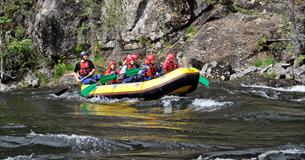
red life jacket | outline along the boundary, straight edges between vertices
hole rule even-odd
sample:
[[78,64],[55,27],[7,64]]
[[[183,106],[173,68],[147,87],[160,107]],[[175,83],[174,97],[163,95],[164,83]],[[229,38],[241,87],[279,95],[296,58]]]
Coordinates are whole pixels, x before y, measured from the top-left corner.
[[148,66],[147,70],[145,75],[146,77],[155,76],[157,72],[157,65],[155,64],[147,64]]
[[135,64],[131,65],[132,64],[127,64],[127,69],[130,69],[137,68]]
[[163,64],[165,65],[163,67],[165,74],[170,72],[178,68],[178,66],[175,62],[167,61]]
[[92,70],[92,68],[90,68],[89,61],[84,61],[86,62],[80,62],[80,66],[79,75],[81,76],[85,76],[89,74]]

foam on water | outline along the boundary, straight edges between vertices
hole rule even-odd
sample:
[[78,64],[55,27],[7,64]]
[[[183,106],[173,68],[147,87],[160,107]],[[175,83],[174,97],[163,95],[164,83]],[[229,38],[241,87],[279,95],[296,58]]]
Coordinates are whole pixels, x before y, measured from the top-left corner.
[[266,92],[262,91],[251,91],[251,93],[255,93],[253,94],[269,99],[279,99],[278,95],[276,94],[272,96],[269,96]]
[[76,151],[87,152],[100,152],[105,151],[109,152],[113,150],[129,150],[133,148],[129,145],[127,145],[122,143],[109,140],[103,138],[99,138],[91,136],[72,135],[60,134],[37,134],[33,132],[32,132],[25,137],[30,138],[32,143],[37,144],[50,146],[55,147],[72,147],[72,150]]
[[278,91],[287,92],[305,92],[305,86],[298,85],[290,87],[282,88],[284,87],[277,88],[265,86],[257,85],[245,85],[243,84],[240,86],[245,87],[256,88],[269,89]]
[[25,155],[21,155],[13,157],[9,157],[3,160],[33,160],[33,158],[32,158],[34,154],[33,154],[29,156]]
[[290,154],[294,155],[305,154],[305,151],[304,150],[294,149],[289,149],[285,150],[271,150],[261,154],[258,156],[258,160],[265,159],[269,158],[268,157],[268,156],[276,154]]
[[234,104],[233,102],[221,102],[210,99],[194,99],[191,105],[193,109],[193,110],[197,111],[206,112],[211,112],[219,110],[223,108]]
[[139,101],[142,99],[136,98],[129,98],[115,99],[117,98],[112,99],[104,97],[98,97],[100,96],[90,98],[86,98],[81,96],[80,95],[78,91],[74,91],[72,92],[67,92],[61,95],[62,96],[57,96],[53,94],[50,94],[50,98],[53,99],[63,99],[68,101],[72,101],[75,102],[75,101],[79,102],[83,102],[100,103],[106,103],[108,104],[122,102],[130,103],[134,103]]

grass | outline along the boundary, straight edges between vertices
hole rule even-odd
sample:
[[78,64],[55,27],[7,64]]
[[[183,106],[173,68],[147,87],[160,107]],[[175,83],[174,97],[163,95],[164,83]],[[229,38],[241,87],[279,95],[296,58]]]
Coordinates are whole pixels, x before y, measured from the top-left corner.
[[278,74],[274,71],[270,72],[269,72],[265,74],[265,77],[269,79],[275,79],[275,78],[277,75]]
[[265,58],[260,58],[256,60],[255,59],[254,65],[257,67],[265,67],[270,65],[271,64],[275,64],[276,61],[275,60],[273,57],[270,56]]
[[186,29],[186,33],[187,37],[191,38],[195,36],[198,32],[198,29],[195,27],[191,25],[192,26],[190,26]]

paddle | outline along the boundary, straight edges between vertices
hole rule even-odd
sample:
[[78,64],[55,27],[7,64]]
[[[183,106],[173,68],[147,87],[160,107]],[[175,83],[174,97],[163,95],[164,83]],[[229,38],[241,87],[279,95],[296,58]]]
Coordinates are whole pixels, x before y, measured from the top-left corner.
[[[69,86],[55,93],[56,96],[59,96],[68,91],[71,87],[72,86]],[[81,83],[82,82],[90,76],[91,75],[89,75],[85,76],[85,77],[81,79]]]
[[201,75],[200,74],[199,82],[205,86],[206,87],[208,87],[209,83],[209,82],[206,78]]
[[[90,93],[96,89],[98,83],[105,84],[106,83],[111,80],[113,80],[117,78],[117,75],[113,74],[111,75],[103,76],[99,81],[99,82],[94,84],[92,84],[81,91],[81,95],[85,97],[89,95]],[[140,70],[140,68],[134,68],[132,69],[126,70],[126,75],[129,76],[137,75]]]

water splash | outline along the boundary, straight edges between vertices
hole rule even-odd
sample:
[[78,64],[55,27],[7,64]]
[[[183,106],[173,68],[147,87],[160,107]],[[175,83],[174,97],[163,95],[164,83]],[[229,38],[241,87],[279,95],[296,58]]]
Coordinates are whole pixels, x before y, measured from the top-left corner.
[[265,86],[257,85],[247,85],[241,84],[242,87],[256,88],[269,89],[277,91],[288,92],[305,92],[305,86],[298,85],[290,87],[283,88],[283,87],[278,88]]
[[143,99],[137,98],[127,98],[117,99],[115,98],[113,99],[105,97],[98,97],[100,96],[90,98],[86,98],[81,96],[78,91],[73,91],[71,92],[67,92],[61,95],[62,96],[57,96],[53,94],[50,94],[49,99],[60,99],[68,101],[79,102],[83,102],[100,103],[104,103],[108,104],[115,103],[133,103],[141,101]]
[[[300,159],[298,158],[297,157],[302,156],[304,159],[305,157],[305,150],[295,149],[288,149],[286,150],[271,150],[266,152],[259,155],[257,159],[259,160],[272,159],[271,157],[274,157],[278,159]],[[291,157],[291,158],[287,158],[290,157]],[[294,157],[296,158],[293,158],[292,157]],[[280,158],[281,157],[283,158]]]
[[193,110],[197,111],[206,112],[211,112],[219,110],[224,108],[225,107],[230,106],[234,104],[233,102],[221,102],[210,99],[194,99],[191,105],[193,109]]
[[30,156],[25,155],[21,155],[13,157],[9,157],[3,160],[33,160],[33,155],[35,154],[31,154]]

